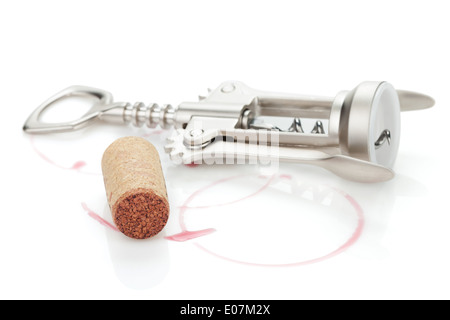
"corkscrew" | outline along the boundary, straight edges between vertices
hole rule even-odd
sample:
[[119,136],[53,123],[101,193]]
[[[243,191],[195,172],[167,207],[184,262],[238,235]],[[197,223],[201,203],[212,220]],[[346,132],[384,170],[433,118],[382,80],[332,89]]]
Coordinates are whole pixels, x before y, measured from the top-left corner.
[[[237,163],[281,161],[318,165],[346,179],[361,182],[376,182],[389,180],[394,176],[393,167],[398,151],[400,139],[400,111],[417,110],[432,107],[435,101],[429,96],[411,91],[397,90],[389,83],[380,81],[365,81],[350,91],[341,91],[333,98],[268,92],[253,89],[238,81],[227,81],[194,102],[182,102],[179,106],[138,103],[114,102],[110,92],[90,87],[73,86],[61,91],[44,102],[32,113],[25,123],[23,130],[28,133],[50,133],[77,130],[97,120],[113,123],[130,124],[139,127],[146,125],[151,128],[160,127],[166,129],[175,128],[173,135],[168,139],[165,149],[173,162],[186,164],[197,163]],[[55,102],[71,96],[88,96],[98,98],[87,113],[77,120],[60,123],[46,123],[41,121],[42,112]],[[306,131],[306,121],[311,127]]]

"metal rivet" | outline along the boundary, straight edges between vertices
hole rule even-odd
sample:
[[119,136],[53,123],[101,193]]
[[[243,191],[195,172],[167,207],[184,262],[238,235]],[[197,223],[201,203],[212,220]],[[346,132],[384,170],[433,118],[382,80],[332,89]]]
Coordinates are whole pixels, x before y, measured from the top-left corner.
[[236,88],[234,84],[230,83],[231,84],[227,84],[221,88],[221,91],[224,93],[229,93],[233,92]]
[[204,132],[204,130],[202,129],[192,129],[190,132],[190,136],[193,137],[197,137],[203,134]]

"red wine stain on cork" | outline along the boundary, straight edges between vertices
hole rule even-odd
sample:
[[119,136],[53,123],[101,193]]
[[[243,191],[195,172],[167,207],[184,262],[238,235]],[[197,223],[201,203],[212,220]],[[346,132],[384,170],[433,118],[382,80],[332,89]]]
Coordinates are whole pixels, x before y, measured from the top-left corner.
[[84,202],[80,204],[86,212],[87,210],[88,215],[92,218],[97,221],[102,225],[112,230],[120,232],[119,231],[114,225],[113,225],[101,217],[96,213],[87,207],[87,206]]
[[[344,244],[340,246],[335,250],[329,253],[319,257],[307,260],[290,263],[281,264],[259,263],[255,263],[246,261],[242,261],[218,254],[206,248],[198,243],[193,244],[203,251],[224,260],[242,265],[264,267],[291,267],[308,265],[324,261],[336,256],[345,251],[358,241],[361,235],[364,227],[364,214],[362,209],[355,199],[348,194],[335,188],[330,188],[345,198],[354,209],[357,216],[357,225],[354,231]],[[165,238],[174,241],[184,241],[212,233],[217,230],[211,228],[197,231],[191,231],[187,230],[184,218],[186,211],[189,209],[209,208],[217,206],[221,206],[238,202],[252,197],[263,191],[277,178],[293,183],[292,175],[281,174],[271,176],[266,184],[252,194],[234,201],[212,205],[204,206],[189,206],[189,203],[195,198],[205,191],[213,187],[228,181],[243,177],[241,176],[231,177],[219,180],[194,192],[184,203],[180,208],[179,218],[179,222],[182,232]],[[259,178],[268,178],[264,176],[259,176]],[[251,239],[251,233],[247,236]]]

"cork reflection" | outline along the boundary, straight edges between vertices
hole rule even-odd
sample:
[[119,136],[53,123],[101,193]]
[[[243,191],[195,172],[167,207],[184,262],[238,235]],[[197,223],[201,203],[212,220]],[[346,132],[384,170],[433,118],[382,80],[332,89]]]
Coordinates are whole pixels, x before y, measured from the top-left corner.
[[[164,230],[157,235],[151,238],[143,240],[132,239],[119,232],[106,228],[106,235],[108,247],[113,267],[116,274],[120,281],[126,286],[133,289],[147,289],[155,286],[161,282],[167,276],[169,268],[169,256],[168,241],[164,239],[166,235]],[[106,204],[104,210],[103,217],[110,220],[111,214],[109,206]]]

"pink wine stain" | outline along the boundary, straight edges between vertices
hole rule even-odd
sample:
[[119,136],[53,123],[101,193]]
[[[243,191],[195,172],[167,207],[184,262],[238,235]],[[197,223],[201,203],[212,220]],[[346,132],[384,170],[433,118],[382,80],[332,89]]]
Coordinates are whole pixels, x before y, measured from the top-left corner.
[[[272,175],[265,184],[254,192],[248,195],[238,199],[231,201],[227,202],[208,205],[200,206],[188,206],[187,204],[191,202],[197,196],[207,190],[215,186],[231,180],[236,179],[236,177],[231,177],[222,179],[215,182],[193,193],[180,208],[182,209],[206,209],[214,207],[224,206],[234,204],[246,200],[255,196],[267,189],[269,185],[273,182],[276,177]],[[259,178],[267,178],[267,176],[259,176]]]
[[[325,261],[338,255],[345,251],[357,242],[361,235],[364,227],[364,218],[363,211],[359,204],[356,201],[356,200],[349,195],[339,190],[334,189],[345,197],[353,207],[357,215],[357,225],[353,233],[344,244],[339,247],[335,250],[329,253],[319,257],[313,259],[290,263],[281,264],[255,263],[244,261],[239,260],[220,255],[212,251],[197,243],[193,244],[198,247],[198,248],[216,257],[227,261],[232,262],[243,265],[251,266],[272,267],[288,267],[303,266],[321,262]],[[251,239],[251,235],[249,235],[249,239]]]
[[87,165],[85,161],[77,161],[70,167],[61,166],[52,160],[37,148],[33,136],[30,136],[30,142],[34,151],[44,160],[50,164],[57,167],[61,169],[70,170],[74,170],[81,173],[95,175],[100,175],[97,173],[86,172],[79,170],[82,168],[86,166]]
[[[361,207],[354,198],[341,190],[334,188],[330,188],[345,198],[355,210],[357,217],[357,225],[354,231],[348,239],[340,246],[335,250],[322,256],[312,259],[290,263],[280,264],[256,263],[238,260],[218,254],[206,248],[198,243],[193,244],[201,250],[218,258],[231,262],[243,265],[265,267],[288,267],[309,265],[327,260],[343,252],[355,244],[360,237],[364,227],[364,215]],[[241,176],[235,176],[219,180],[208,185],[192,193],[180,208],[179,219],[179,223],[182,230],[181,233],[166,237],[166,239],[174,241],[184,241],[196,238],[199,235],[204,236],[216,230],[211,228],[197,231],[191,231],[187,230],[184,218],[185,214],[188,209],[208,208],[226,205],[238,202],[255,196],[266,189],[274,181],[276,176],[274,174],[269,178],[268,182],[255,192],[247,196],[237,200],[225,203],[205,206],[189,206],[189,203],[195,198],[205,191],[213,187],[228,181],[243,177]],[[280,174],[276,177],[285,180],[293,183],[292,175]],[[252,235],[249,233],[247,238],[251,239]],[[259,178],[268,178],[265,176],[259,176]]]
[[196,238],[210,234],[216,231],[214,228],[207,228],[209,229],[205,229],[196,231],[187,231],[187,230],[177,234],[175,234],[171,236],[166,236],[165,239],[175,241],[182,242]]
[[255,192],[249,195],[239,199],[229,202],[210,205],[200,206],[188,206],[186,205],[194,199],[197,195],[216,185],[236,178],[232,177],[222,179],[215,182],[193,193],[180,208],[179,219],[180,225],[183,232],[176,234],[170,236],[166,236],[165,239],[173,241],[185,241],[193,239],[210,234],[216,231],[214,228],[210,228],[196,231],[191,231],[187,230],[184,220],[184,214],[187,209],[202,209],[228,205],[250,198],[261,192],[268,187],[274,177],[273,175],[267,183]]
[[165,131],[161,130],[154,130],[154,131],[147,133],[141,135],[141,137],[142,137],[146,138],[154,135],[158,135],[163,133]]
[[86,164],[84,161],[79,161],[77,162],[70,168],[74,170],[78,170],[83,167],[87,165]]
[[88,215],[92,218],[97,221],[102,225],[110,229],[115,231],[119,231],[116,227],[101,217],[96,213],[87,207],[87,206],[84,202],[80,204],[86,212],[87,210]]
[[[80,173],[91,175],[101,175],[101,173],[92,172],[88,172],[80,170],[88,164],[84,161],[77,161],[70,167],[66,167],[56,163],[36,147],[36,144],[33,135],[30,135],[30,142],[34,151],[43,159],[50,164],[57,167],[61,169],[70,170],[74,170]],[[143,137],[148,137],[161,134],[165,131],[161,130],[155,130],[148,133],[141,135]]]
[[189,164],[183,164],[187,167],[192,168],[199,166],[199,164],[191,163]]

